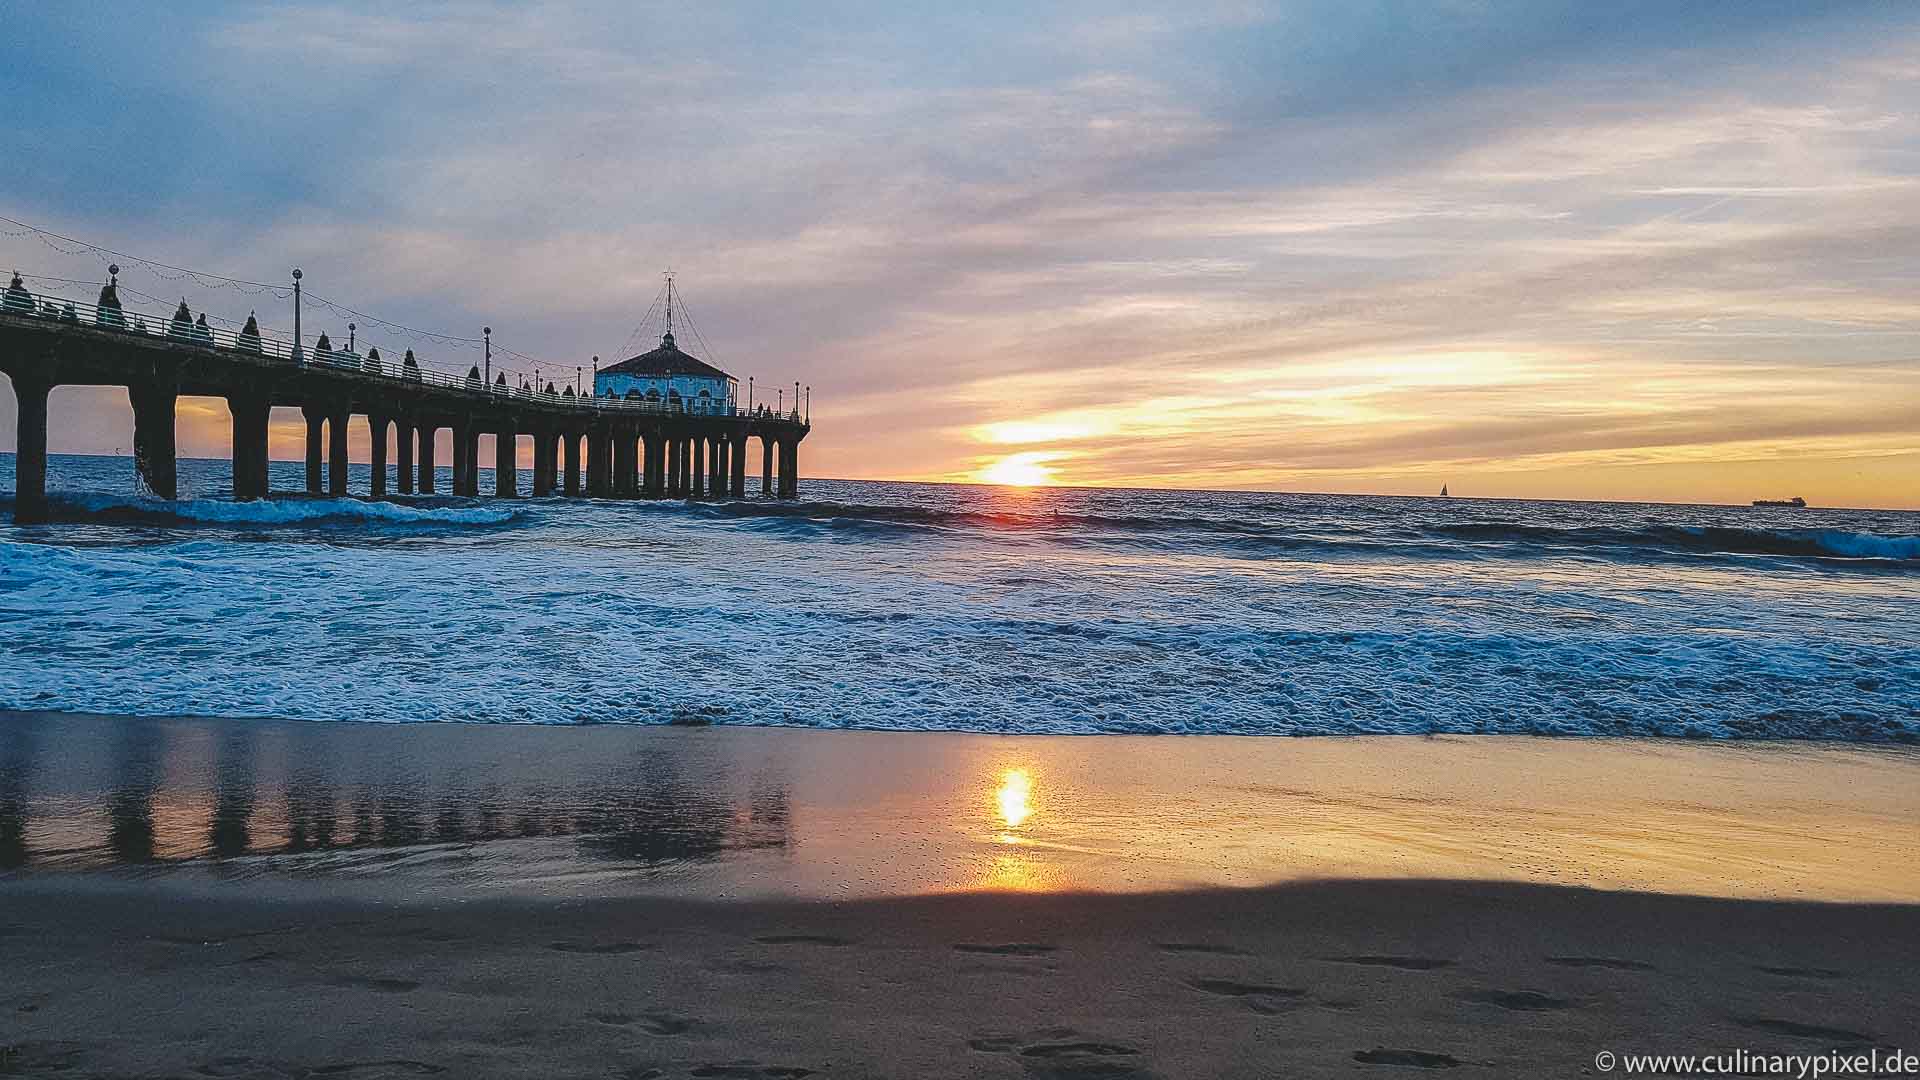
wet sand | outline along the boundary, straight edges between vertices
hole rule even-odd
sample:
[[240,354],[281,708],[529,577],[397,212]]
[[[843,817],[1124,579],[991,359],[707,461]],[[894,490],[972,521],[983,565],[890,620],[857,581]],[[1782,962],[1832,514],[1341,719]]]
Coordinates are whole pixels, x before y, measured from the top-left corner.
[[330,723],[0,714],[0,872],[119,868],[209,876],[263,890],[290,879],[403,897],[502,892],[549,896],[626,896],[641,892],[697,898],[855,898],[979,890],[1134,892],[1258,886],[1328,877],[1491,880],[1760,899],[1920,902],[1920,751],[1900,747],[1517,737],[998,736],[787,729]]
[[1488,738],[1017,738],[782,730],[398,726],[10,714],[0,722],[0,1075],[187,1077],[1209,1077],[1580,1074],[1599,1052],[1816,1052],[1836,1047],[1920,1047],[1920,756],[1900,748]]

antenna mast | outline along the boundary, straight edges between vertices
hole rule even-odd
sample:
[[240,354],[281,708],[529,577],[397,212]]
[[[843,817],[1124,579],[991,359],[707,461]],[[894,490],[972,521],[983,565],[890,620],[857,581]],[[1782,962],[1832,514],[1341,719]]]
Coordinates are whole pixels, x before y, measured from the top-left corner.
[[669,269],[665,274],[667,291],[665,319],[665,333],[670,336],[673,331],[673,272]]

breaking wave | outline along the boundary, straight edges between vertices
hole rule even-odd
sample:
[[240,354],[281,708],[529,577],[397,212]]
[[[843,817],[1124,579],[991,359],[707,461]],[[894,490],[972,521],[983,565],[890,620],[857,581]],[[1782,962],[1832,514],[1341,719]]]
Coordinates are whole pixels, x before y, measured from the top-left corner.
[[[786,504],[746,502],[692,504],[696,514],[766,523],[773,528],[886,536],[899,533],[980,531],[1070,542],[1133,542],[1159,546],[1181,538],[1253,551],[1298,552],[1345,549],[1477,556],[1499,546],[1567,551],[1592,550],[1651,556],[1768,556],[1899,564],[1920,562],[1920,535],[1882,534],[1834,529],[1775,529],[1651,523],[1634,527],[1605,526],[1561,527],[1505,520],[1331,525],[1296,514],[1279,519],[1211,517],[1175,514],[1150,516],[1050,511],[993,511],[815,501]],[[1266,503],[1266,512],[1282,508]]]
[[50,499],[50,517],[56,521],[110,524],[255,526],[364,525],[415,527],[499,526],[519,519],[525,511],[515,507],[471,505],[427,505],[348,498],[280,498],[243,502],[208,499],[167,500],[105,494],[63,494]]

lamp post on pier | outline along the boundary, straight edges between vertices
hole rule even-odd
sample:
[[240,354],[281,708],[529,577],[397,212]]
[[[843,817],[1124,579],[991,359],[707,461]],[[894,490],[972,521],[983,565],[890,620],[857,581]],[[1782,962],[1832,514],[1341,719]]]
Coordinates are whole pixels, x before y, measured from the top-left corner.
[[292,270],[294,311],[294,344],[291,358],[296,362],[304,362],[304,358],[301,343],[301,287],[302,271],[297,267]]
[[492,387],[491,374],[491,344],[490,340],[491,330],[490,326],[483,327],[484,357],[485,370],[483,378],[483,385],[487,387],[490,393]]

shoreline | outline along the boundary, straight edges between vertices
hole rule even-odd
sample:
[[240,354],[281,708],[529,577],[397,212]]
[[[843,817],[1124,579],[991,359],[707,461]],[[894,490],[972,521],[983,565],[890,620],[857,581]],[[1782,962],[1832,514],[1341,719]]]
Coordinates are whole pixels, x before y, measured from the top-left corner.
[[1717,735],[1606,734],[1595,732],[1304,732],[1067,730],[1017,732],[968,729],[864,726],[827,727],[800,723],[737,723],[719,720],[697,722],[634,720],[560,720],[545,722],[436,719],[377,720],[360,717],[305,718],[270,715],[232,715],[168,712],[107,712],[87,710],[0,708],[0,724],[11,718],[209,722],[278,725],[331,725],[386,729],[416,726],[438,726],[467,729],[587,730],[596,728],[811,732],[836,735],[924,735],[942,737],[1004,739],[1218,739],[1266,742],[1380,740],[1384,741],[1523,740],[1577,744],[1713,747],[1799,748],[1911,754],[1920,763],[1920,740],[1856,740],[1811,736],[1732,737]]

